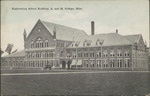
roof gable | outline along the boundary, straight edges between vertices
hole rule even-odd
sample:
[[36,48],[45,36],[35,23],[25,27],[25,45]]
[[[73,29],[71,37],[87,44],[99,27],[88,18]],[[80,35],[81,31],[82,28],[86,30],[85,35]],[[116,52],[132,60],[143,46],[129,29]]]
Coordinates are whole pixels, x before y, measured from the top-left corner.
[[141,34],[136,34],[134,35],[125,35],[124,37],[133,42],[134,43],[138,43],[140,39],[142,36]]
[[[28,36],[27,37],[27,41],[29,37],[30,39],[30,37],[35,29],[39,26],[37,25],[41,25],[44,26],[47,30],[47,31],[51,31],[47,29],[45,25],[42,23],[40,19],[39,19],[32,29]],[[52,36],[51,32],[46,32],[51,36]]]

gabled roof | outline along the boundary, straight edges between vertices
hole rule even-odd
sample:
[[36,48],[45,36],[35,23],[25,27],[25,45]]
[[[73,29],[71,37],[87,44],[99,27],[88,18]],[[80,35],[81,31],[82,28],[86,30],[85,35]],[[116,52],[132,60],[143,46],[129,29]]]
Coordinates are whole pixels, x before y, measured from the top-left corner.
[[[132,42],[124,37],[124,36],[121,35],[116,33],[109,33],[107,34],[103,34],[89,35],[84,38],[82,38],[82,40],[79,45],[78,47],[84,47],[83,44],[86,38],[86,40],[91,40],[92,41],[89,47],[96,47],[97,46],[96,43],[98,39],[100,40],[104,40],[102,47],[103,46],[114,46],[127,45],[131,45],[134,43]],[[70,45],[69,47],[71,47]]]
[[60,40],[64,40],[71,41],[74,39],[72,38],[76,39],[76,40],[86,36],[88,35],[82,30],[77,29],[65,26],[52,23],[44,21],[41,21],[44,25],[50,32],[53,36],[53,30],[57,31],[56,32],[56,39]]
[[25,56],[25,52],[26,51],[23,50],[16,52],[2,57],[21,57]]
[[139,40],[142,35],[140,34],[136,34],[134,35],[125,35],[124,37],[131,41],[135,43],[138,43]]

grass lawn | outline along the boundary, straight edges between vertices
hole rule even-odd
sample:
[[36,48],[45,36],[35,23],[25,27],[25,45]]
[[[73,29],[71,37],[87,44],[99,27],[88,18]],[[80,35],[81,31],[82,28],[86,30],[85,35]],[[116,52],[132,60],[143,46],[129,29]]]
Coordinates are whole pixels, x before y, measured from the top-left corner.
[[5,76],[1,76],[1,94],[6,95],[131,95],[129,96],[138,95],[146,95],[150,89],[148,85],[149,85],[149,77],[148,77],[150,74],[147,72],[141,72],[143,73],[137,72],[139,73],[90,73],[70,74],[56,74],[36,75],[25,75],[19,76],[21,75]]

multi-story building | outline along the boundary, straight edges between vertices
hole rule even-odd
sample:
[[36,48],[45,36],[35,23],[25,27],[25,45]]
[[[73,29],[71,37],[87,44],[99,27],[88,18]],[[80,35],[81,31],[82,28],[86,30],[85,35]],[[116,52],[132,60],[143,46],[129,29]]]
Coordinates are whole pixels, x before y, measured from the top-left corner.
[[[95,34],[94,29],[94,23],[92,20],[91,25],[91,35],[87,35],[83,30],[76,29],[69,27],[39,20],[37,22],[29,34],[30,35],[27,35],[25,29],[24,32],[24,59],[22,60],[24,69],[25,68],[44,68],[46,64],[47,65],[51,65],[54,68],[66,68],[66,67],[90,69],[108,69],[106,68],[113,69],[144,69],[148,68],[148,50],[146,45],[144,42],[141,34],[123,36],[118,33],[117,29],[115,33],[99,34]],[[9,57],[10,58],[14,55],[12,53],[11,56],[7,56],[3,59],[5,63],[8,63],[5,58]],[[13,68],[12,64],[14,64],[15,63],[10,63],[10,64]],[[13,53],[16,54],[18,53]]]

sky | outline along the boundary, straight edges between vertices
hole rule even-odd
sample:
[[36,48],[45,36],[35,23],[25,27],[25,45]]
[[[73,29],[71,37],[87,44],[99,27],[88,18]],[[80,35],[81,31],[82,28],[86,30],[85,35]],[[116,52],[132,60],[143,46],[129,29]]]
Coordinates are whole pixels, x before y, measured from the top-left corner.
[[[46,21],[71,27],[83,30],[88,34],[90,35],[91,31],[91,21],[95,21],[95,34],[112,33],[114,33],[116,29],[118,29],[118,33],[122,35],[142,34],[145,43],[146,40],[148,47],[149,45],[149,0],[101,0],[97,1],[1,1],[1,47],[4,52],[6,48],[8,43],[10,43],[14,45],[12,51],[16,49],[20,50],[24,49],[24,45],[23,36],[24,28],[26,31],[28,35],[38,20],[39,19],[43,21]],[[29,9],[27,8],[36,8],[36,10],[26,10],[24,9]],[[54,10],[55,8],[58,9],[59,7],[59,10]],[[81,10],[76,10],[76,8],[78,8]],[[43,10],[46,9],[49,8],[49,10]],[[61,11],[60,8],[64,8]],[[69,8],[73,9],[75,10],[70,10]],[[17,8],[19,10],[14,10]],[[40,10],[37,9],[40,8]],[[52,8],[53,10],[50,9]]]

